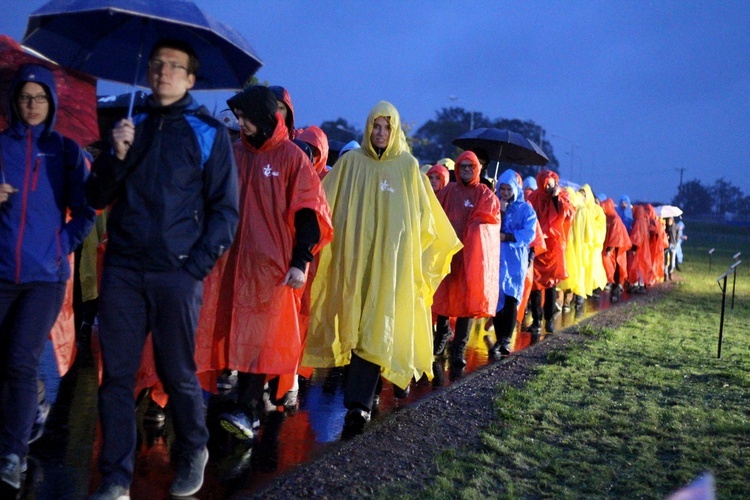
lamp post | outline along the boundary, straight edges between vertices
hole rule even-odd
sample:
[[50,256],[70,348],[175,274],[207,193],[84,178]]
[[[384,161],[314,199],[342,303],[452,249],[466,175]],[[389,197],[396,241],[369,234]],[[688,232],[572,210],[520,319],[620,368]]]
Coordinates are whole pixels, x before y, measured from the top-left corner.
[[[470,130],[474,130],[474,111],[470,111]],[[461,99],[460,98],[454,95],[453,95],[448,96],[448,97],[450,101],[458,101]]]

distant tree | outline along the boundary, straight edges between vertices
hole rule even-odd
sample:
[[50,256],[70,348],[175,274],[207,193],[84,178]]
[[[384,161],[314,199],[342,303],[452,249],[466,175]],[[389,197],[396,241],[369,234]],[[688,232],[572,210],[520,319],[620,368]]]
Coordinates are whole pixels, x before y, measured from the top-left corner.
[[346,143],[355,140],[361,143],[363,132],[342,118],[339,118],[334,121],[326,121],[322,123],[320,127],[326,134],[329,141],[340,141]]
[[733,185],[722,177],[716,180],[709,190],[711,194],[713,202],[714,212],[718,214],[723,214],[729,212],[735,213],[740,211],[744,195],[738,187]]
[[681,208],[685,215],[703,215],[711,213],[714,202],[712,198],[710,190],[699,181],[695,179],[682,184],[679,188],[677,195],[672,199],[672,204]]
[[[433,163],[442,158],[449,157],[455,159],[461,150],[451,144],[453,140],[471,129],[471,123],[475,128],[486,127],[493,127],[510,130],[521,134],[537,143],[549,158],[551,162],[545,167],[558,171],[559,164],[553,153],[552,145],[544,139],[545,133],[544,129],[532,121],[527,121],[502,119],[490,120],[480,112],[471,112],[459,107],[449,107],[436,112],[436,117],[418,128],[413,137],[413,154],[420,159],[420,163]],[[515,168],[523,177],[536,174],[540,167],[524,167],[501,163],[500,172],[506,168]]]

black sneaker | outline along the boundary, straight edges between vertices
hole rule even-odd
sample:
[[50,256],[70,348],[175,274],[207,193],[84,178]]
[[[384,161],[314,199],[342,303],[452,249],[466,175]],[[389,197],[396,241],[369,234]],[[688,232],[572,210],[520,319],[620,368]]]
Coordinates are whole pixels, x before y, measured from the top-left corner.
[[234,390],[237,386],[237,382],[238,372],[235,370],[225,370],[218,376],[216,384],[218,391],[223,392],[230,392]]
[[244,441],[249,441],[254,439],[260,426],[260,421],[255,417],[251,418],[244,412],[239,410],[229,413],[224,413],[219,417],[221,426],[228,432],[237,438]]
[[150,399],[148,408],[144,414],[143,419],[144,423],[155,425],[163,424],[166,419],[166,415],[164,409],[159,404]]
[[178,467],[177,472],[170,489],[170,494],[174,496],[182,497],[194,495],[201,489],[203,483],[205,467],[208,461],[208,451],[206,447],[202,448],[181,458]]
[[556,330],[555,323],[554,319],[550,319],[545,321],[545,329],[546,333],[553,334],[554,334]]
[[498,341],[492,348],[489,353],[490,357],[496,360],[510,355],[510,350],[508,345],[504,342]]
[[344,422],[344,428],[350,431],[357,432],[362,431],[371,418],[371,412],[359,408],[355,408],[347,411]]

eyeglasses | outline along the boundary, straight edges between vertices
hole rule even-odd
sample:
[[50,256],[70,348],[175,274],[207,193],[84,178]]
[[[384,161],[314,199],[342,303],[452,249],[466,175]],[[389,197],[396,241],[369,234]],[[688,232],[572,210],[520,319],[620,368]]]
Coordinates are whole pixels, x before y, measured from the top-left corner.
[[474,169],[474,165],[472,164],[459,164],[458,167],[460,168],[473,170]]
[[22,104],[28,104],[32,102],[39,104],[44,104],[49,102],[49,97],[45,94],[41,94],[33,96],[28,94],[20,94],[18,97],[18,101]]
[[188,69],[184,66],[177,63],[159,60],[148,60],[148,68],[153,71],[161,71],[164,67],[168,73],[174,73],[180,70],[184,70],[188,73]]

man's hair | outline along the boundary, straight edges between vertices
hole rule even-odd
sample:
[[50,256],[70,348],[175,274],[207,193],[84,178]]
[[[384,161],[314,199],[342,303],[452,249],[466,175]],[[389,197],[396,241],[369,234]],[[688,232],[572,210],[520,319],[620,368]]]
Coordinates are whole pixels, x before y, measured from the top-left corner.
[[162,39],[155,43],[151,50],[149,58],[151,60],[160,49],[164,48],[176,50],[186,53],[188,56],[188,65],[187,70],[189,74],[193,74],[197,76],[200,64],[195,51],[188,43],[177,39]]

